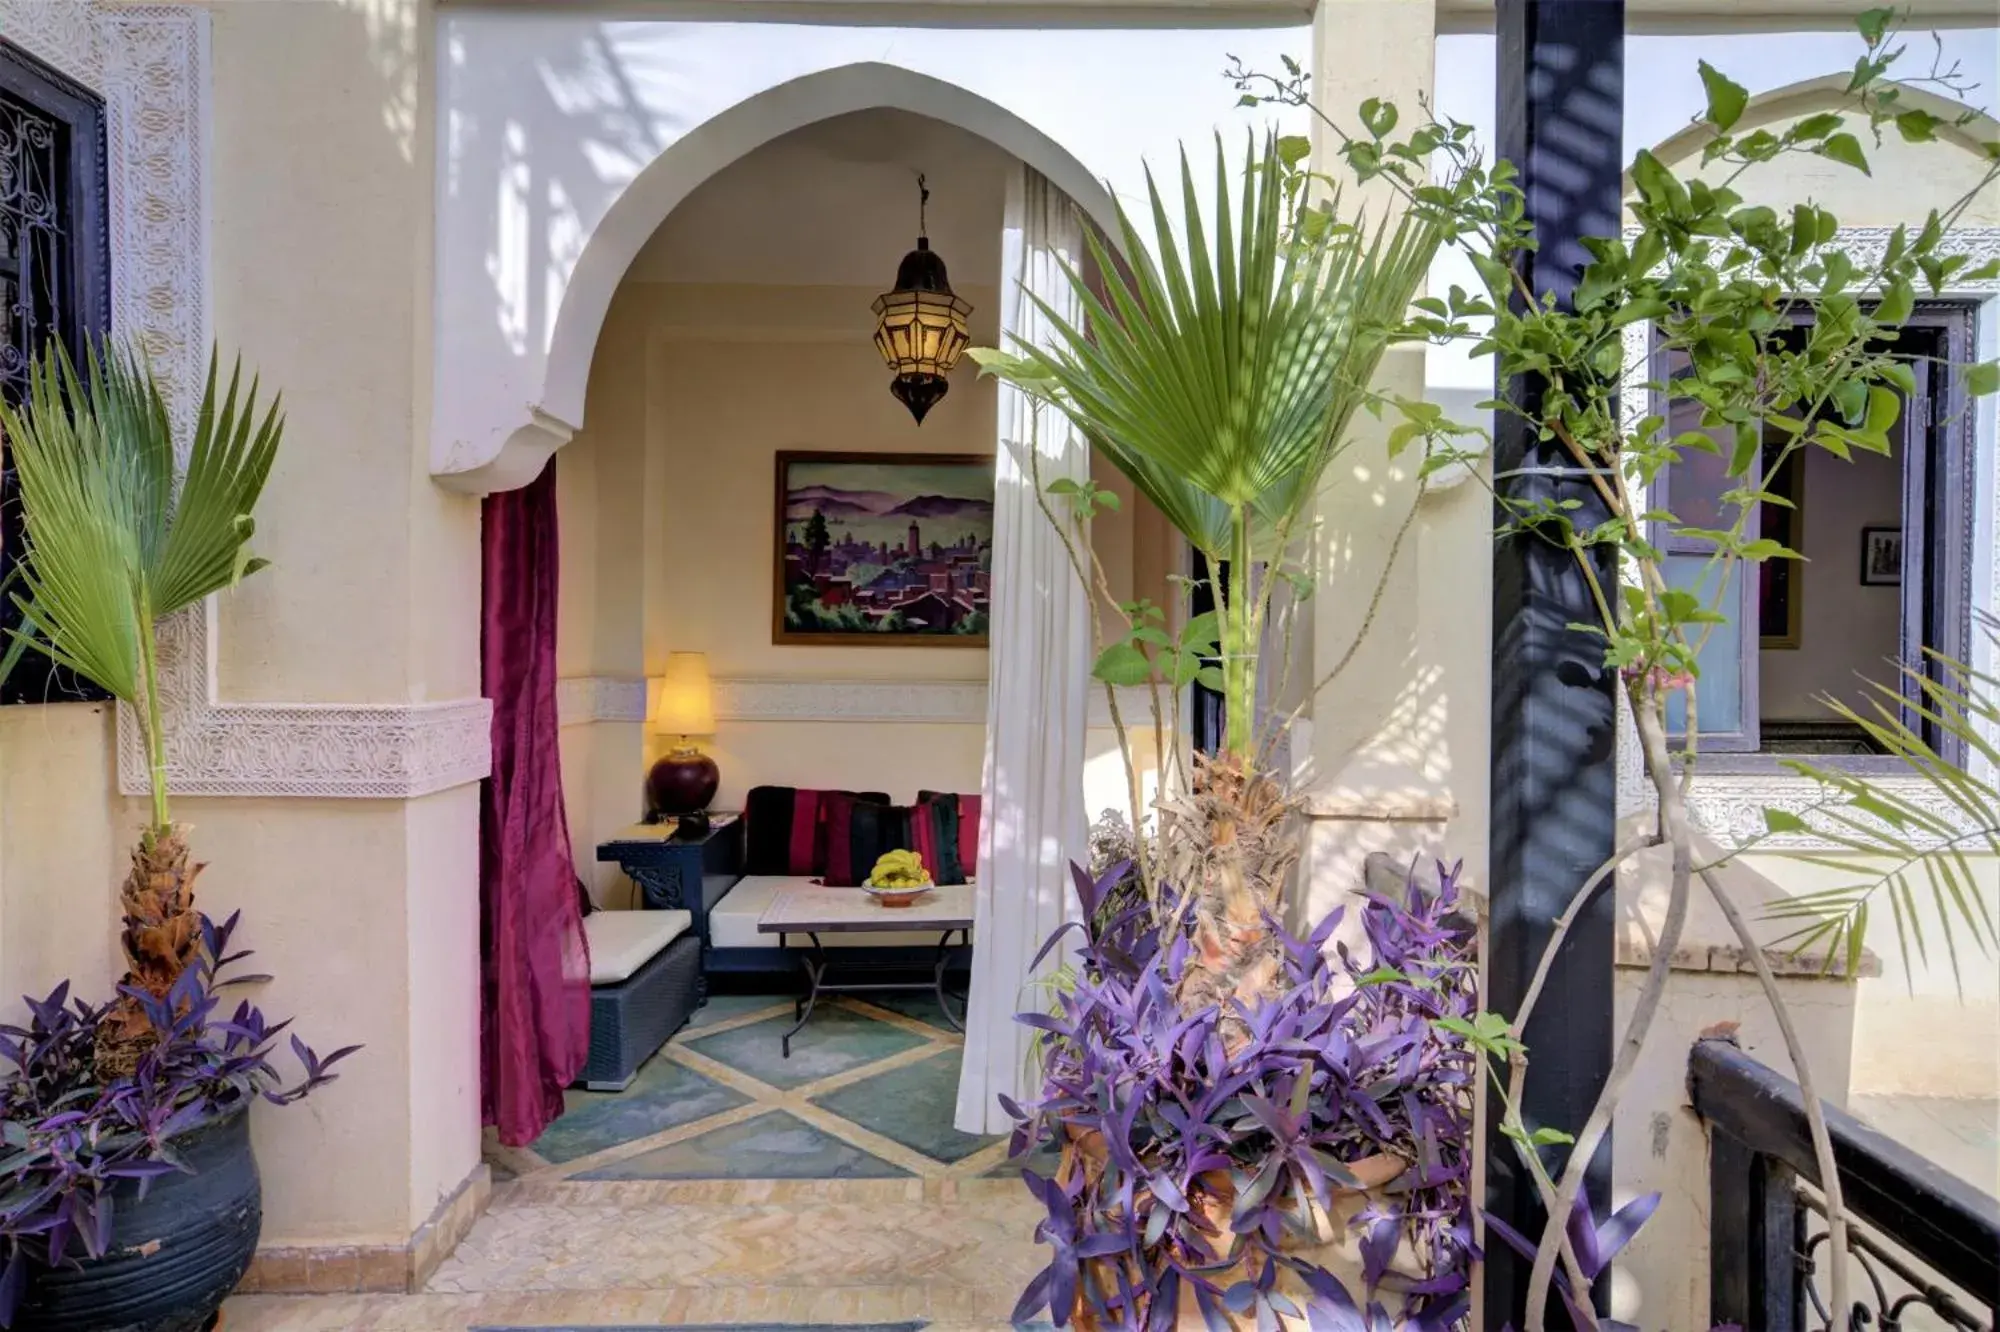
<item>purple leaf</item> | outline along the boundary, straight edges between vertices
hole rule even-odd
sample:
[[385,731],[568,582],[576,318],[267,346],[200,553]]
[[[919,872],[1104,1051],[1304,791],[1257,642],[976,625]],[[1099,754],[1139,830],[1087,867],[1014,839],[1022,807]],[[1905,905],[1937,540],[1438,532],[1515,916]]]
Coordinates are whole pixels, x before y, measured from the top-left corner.
[[1631,1201],[1596,1228],[1595,1246],[1602,1261],[1607,1264],[1626,1247],[1645,1223],[1655,1212],[1662,1198],[1660,1192],[1653,1192]]

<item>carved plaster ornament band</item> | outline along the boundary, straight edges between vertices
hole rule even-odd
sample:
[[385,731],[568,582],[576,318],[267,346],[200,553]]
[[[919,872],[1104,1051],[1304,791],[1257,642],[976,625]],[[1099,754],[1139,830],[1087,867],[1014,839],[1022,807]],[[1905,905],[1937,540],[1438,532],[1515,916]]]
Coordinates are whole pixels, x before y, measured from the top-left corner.
[[[183,438],[201,391],[208,353],[202,163],[208,60],[207,13],[194,6],[121,6],[82,0],[0,0],[0,34],[106,97],[114,332],[139,341],[158,375]],[[439,703],[378,705],[231,704],[218,701],[214,675],[215,631],[209,606],[196,606],[162,628],[161,692],[170,787],[179,795],[410,798],[479,780],[490,767],[490,704],[478,698]],[[136,721],[119,707],[119,789],[142,795],[149,787]]]
[[[714,715],[721,720],[743,722],[917,723],[985,726],[987,685],[981,681],[925,680],[805,680],[740,678],[714,679]],[[647,681],[607,677],[571,677],[558,682],[559,724],[642,723],[646,718]],[[1120,688],[1119,709],[1127,727],[1151,726],[1151,702],[1147,689]],[[1108,703],[1101,687],[1091,688],[1087,726],[1099,730],[1112,725]]]

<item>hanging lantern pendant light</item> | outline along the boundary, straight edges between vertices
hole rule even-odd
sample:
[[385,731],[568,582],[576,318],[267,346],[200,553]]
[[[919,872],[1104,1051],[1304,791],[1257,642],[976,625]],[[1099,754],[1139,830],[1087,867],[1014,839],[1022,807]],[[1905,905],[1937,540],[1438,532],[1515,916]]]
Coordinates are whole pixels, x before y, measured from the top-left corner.
[[951,291],[944,262],[928,245],[926,213],[929,194],[924,176],[919,175],[920,225],[916,247],[901,260],[894,289],[877,298],[872,308],[877,317],[875,344],[895,376],[889,389],[910,411],[918,424],[949,389],[946,377],[970,343],[967,319],[973,308]]

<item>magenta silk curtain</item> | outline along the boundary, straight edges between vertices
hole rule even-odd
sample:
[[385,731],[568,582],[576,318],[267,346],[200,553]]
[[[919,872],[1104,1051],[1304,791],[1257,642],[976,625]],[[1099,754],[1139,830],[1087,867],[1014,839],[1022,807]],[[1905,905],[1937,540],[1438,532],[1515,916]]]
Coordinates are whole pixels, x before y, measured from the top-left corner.
[[484,499],[482,541],[482,691],[493,703],[491,776],[483,783],[481,825],[482,986],[481,1057],[483,1122],[497,1127],[501,1142],[514,1147],[532,1142],[563,1109],[562,1091],[584,1068],[589,1038],[589,968],[562,792],[556,697],[558,538],[554,465],[527,486]]

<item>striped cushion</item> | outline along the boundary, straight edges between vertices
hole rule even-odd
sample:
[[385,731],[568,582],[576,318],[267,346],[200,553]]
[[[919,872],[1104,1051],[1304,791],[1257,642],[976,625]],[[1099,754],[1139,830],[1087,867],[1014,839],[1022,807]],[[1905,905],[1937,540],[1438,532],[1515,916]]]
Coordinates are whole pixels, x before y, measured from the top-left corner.
[[[982,798],[979,794],[951,794],[924,790],[918,793],[919,804],[928,801],[952,802],[956,812],[956,852],[961,877],[949,882],[962,882],[970,879],[976,874]],[[942,884],[948,880],[938,879]]]
[[830,800],[838,796],[847,801],[859,799],[888,804],[887,793],[853,793],[773,786],[752,787],[745,799],[746,844],[744,873],[754,875],[803,876],[821,873],[825,864],[827,815]]
[[936,885],[962,884],[966,879],[959,851],[959,803],[957,797],[933,795],[919,801],[912,811],[912,849],[916,851]]
[[828,806],[828,842],[823,878],[827,886],[856,886],[866,881],[880,857],[890,850],[912,850],[912,809],[854,799],[846,803],[846,817],[842,817],[839,803]]

